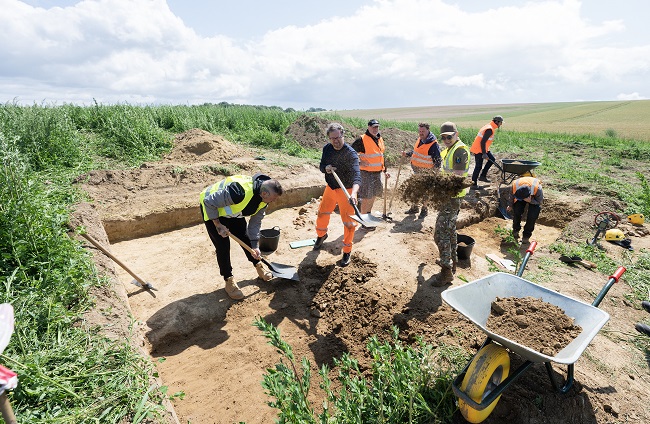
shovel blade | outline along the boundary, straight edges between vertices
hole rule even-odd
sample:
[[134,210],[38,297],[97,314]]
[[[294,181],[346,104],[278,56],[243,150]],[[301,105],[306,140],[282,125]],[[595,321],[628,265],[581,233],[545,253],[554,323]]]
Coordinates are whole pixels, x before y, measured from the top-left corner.
[[499,206],[498,209],[499,212],[504,219],[508,220],[513,219],[507,211],[505,207],[501,206]]
[[296,268],[288,265],[271,262],[270,263],[263,258],[262,261],[269,269],[274,277],[279,278],[287,279],[296,281],[300,281],[299,278],[298,273]]
[[372,228],[377,227],[381,223],[383,223],[383,220],[374,216],[370,214],[365,214],[361,215],[350,215],[350,218],[361,224],[362,226]]

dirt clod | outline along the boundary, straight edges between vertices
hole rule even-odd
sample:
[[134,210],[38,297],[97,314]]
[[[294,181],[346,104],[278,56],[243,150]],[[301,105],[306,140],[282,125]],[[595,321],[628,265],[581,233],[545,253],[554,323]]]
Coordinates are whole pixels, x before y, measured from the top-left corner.
[[423,203],[437,209],[452,197],[456,195],[464,188],[471,186],[471,182],[467,178],[452,174],[447,174],[436,171],[425,172],[414,174],[405,181],[401,188],[403,199],[410,203]]

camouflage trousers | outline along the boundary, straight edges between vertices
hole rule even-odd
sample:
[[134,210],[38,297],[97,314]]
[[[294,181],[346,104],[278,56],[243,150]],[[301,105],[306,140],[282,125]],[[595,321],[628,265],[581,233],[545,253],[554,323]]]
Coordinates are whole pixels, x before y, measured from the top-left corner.
[[441,207],[435,224],[434,240],[438,248],[440,256],[440,266],[451,268],[454,262],[457,262],[457,240],[456,223],[462,200],[461,198],[452,198]]

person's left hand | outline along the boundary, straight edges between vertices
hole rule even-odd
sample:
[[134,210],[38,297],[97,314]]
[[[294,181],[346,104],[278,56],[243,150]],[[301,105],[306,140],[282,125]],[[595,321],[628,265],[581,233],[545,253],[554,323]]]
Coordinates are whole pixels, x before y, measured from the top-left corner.
[[482,156],[483,159],[488,159],[488,157],[487,153],[483,153]]
[[251,254],[255,260],[261,260],[261,251],[258,249],[260,248],[253,248]]

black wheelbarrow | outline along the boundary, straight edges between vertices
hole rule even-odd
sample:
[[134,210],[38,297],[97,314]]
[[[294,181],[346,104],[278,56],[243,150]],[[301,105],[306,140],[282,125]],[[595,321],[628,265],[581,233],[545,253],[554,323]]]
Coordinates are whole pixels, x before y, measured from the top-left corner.
[[510,185],[517,178],[531,171],[535,168],[541,165],[540,162],[514,159],[501,159],[501,166],[496,162],[488,158],[488,159],[501,173],[497,190],[498,209],[504,219],[511,219],[511,217],[507,210],[507,206],[508,196],[502,196],[501,191],[501,185],[503,184]]
[[[452,383],[453,392],[458,398],[459,409],[466,420],[472,423],[480,423],[488,417],[495,407],[503,391],[514,382],[534,363],[544,363],[553,388],[560,393],[565,393],[572,387],[574,380],[574,365],[592,340],[609,319],[609,315],[597,307],[613,284],[617,282],[625,271],[625,267],[619,267],[602,289],[591,305],[530,282],[517,275],[497,273],[446,291],[442,293],[443,300],[458,312],[466,317],[488,335],[480,349]],[[527,297],[528,295],[564,309],[566,315],[574,319],[575,324],[582,327],[582,332],[565,347],[554,356],[549,356],[527,347],[491,331],[486,325],[491,312],[491,303],[498,297]],[[558,384],[554,376],[551,362],[568,365],[567,375],[563,384]],[[511,373],[509,353],[516,353],[526,361]]]

